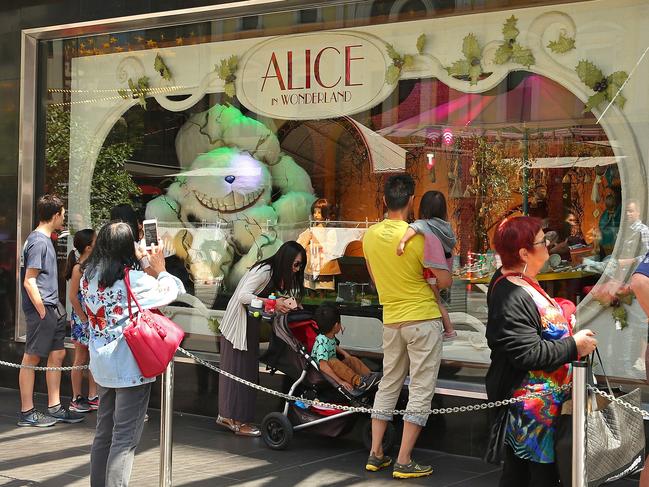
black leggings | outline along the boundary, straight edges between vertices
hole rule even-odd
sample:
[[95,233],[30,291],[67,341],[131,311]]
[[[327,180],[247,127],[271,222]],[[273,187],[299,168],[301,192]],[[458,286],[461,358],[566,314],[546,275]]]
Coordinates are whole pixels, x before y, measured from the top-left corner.
[[560,485],[556,463],[544,464],[518,458],[510,447],[506,445],[505,450],[505,456],[502,474],[499,487],[557,487]]

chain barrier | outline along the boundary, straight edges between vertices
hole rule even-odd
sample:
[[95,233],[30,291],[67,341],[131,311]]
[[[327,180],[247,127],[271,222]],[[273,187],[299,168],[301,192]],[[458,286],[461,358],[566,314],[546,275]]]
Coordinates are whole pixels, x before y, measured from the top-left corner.
[[337,410],[371,414],[390,415],[403,415],[407,414],[426,415],[430,414],[435,415],[470,412],[474,411],[490,409],[522,402],[528,399],[539,398],[558,392],[564,392],[571,389],[571,383],[565,384],[559,388],[553,388],[537,393],[531,393],[527,395],[504,400],[473,405],[444,408],[437,408],[424,411],[392,410],[380,410],[364,407],[352,406],[330,403],[294,396],[267,388],[238,377],[223,370],[189,352],[181,347],[178,350],[196,362],[222,375],[247,386],[267,394],[278,397],[287,401],[298,401],[306,405]]
[[[229,373],[197,356],[179,346],[179,351],[199,364],[235,381],[264,393],[292,402],[298,401],[306,405],[337,410],[370,414],[391,415],[417,414],[422,415],[437,415],[470,412],[500,407],[522,402],[535,398],[539,398],[550,395],[556,392],[565,392],[571,389],[571,383],[565,384],[559,388],[554,388],[509,399],[472,405],[443,408],[436,408],[423,411],[393,410],[381,410],[358,406],[351,406],[325,402],[315,399],[309,399],[291,395],[270,389],[246,380]],[[24,368],[36,371],[61,371],[84,370],[88,369],[88,365],[55,367],[24,365],[4,361],[0,361],[0,365],[18,369]],[[619,400],[593,387],[593,391],[634,411],[642,413],[644,417],[649,419],[649,413],[645,412],[639,408]]]
[[621,399],[617,398],[613,395],[601,390],[594,386],[588,385],[588,389],[592,392],[610,401],[618,404],[633,412],[641,414],[644,420],[649,420],[649,412],[648,412],[637,406],[635,406]]
[[4,361],[0,361],[0,366],[5,366],[18,369],[30,369],[36,371],[46,371],[44,372],[53,371],[59,371],[86,370],[88,369],[88,365],[74,366],[49,367],[47,366],[35,366],[22,364],[18,364]]

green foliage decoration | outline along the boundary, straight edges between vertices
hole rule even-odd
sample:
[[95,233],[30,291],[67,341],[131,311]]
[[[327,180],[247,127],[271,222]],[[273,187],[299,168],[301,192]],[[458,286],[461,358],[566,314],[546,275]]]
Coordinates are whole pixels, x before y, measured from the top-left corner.
[[575,49],[575,39],[564,34],[565,33],[560,33],[559,38],[556,40],[549,42],[547,46],[550,50],[556,54],[562,54],[570,51]]
[[91,215],[93,226],[97,226],[110,219],[110,209],[119,204],[127,203],[132,204],[133,197],[142,193],[124,167],[125,161],[131,158],[134,152],[133,147],[124,141],[102,147],[94,169],[91,188]]
[[[132,132],[142,133],[143,129],[134,120],[129,131],[125,119],[120,119],[108,135],[99,153],[96,161],[91,184],[90,198],[91,218],[92,225],[95,229],[109,219],[110,209],[117,204],[133,202],[133,196],[138,196],[141,192],[124,166],[125,161],[131,158],[136,149],[142,142],[141,136],[133,137]],[[72,125],[69,107],[51,106],[47,108],[46,123],[46,138],[45,151],[47,191],[54,192],[66,198],[69,188],[76,188],[80,181],[81,174],[77,173],[69,174],[70,151],[81,150],[70,146],[70,130]],[[141,123],[141,116],[133,118]],[[70,228],[73,232],[80,229]]]
[[483,73],[482,58],[482,48],[479,43],[476,36],[472,33],[464,37],[462,49],[464,58],[456,61],[449,67],[446,68],[449,75],[455,77],[463,79],[469,79],[471,85],[475,85]]
[[[393,85],[397,83],[401,75],[402,69],[411,67],[414,63],[414,56],[409,54],[403,55],[396,51],[393,45],[388,43],[386,46],[388,56],[392,59],[392,63],[385,72],[385,79],[386,83]],[[418,45],[419,47],[419,40]]]
[[154,68],[160,75],[164,80],[170,81],[172,77],[169,69],[166,65],[161,55],[158,53],[154,61]]
[[427,39],[425,34],[421,34],[417,39],[416,44],[417,51],[419,55],[423,55],[426,44]]
[[589,60],[581,60],[575,68],[578,76],[583,83],[595,92],[588,100],[585,107],[584,112],[588,112],[606,102],[613,102],[622,109],[626,103],[626,99],[622,94],[621,89],[628,79],[628,74],[624,71],[617,71],[606,77],[601,70]]
[[605,286],[599,287],[596,285],[592,292],[593,298],[604,308],[610,308],[612,312],[612,316],[618,329],[625,329],[628,325],[628,314],[625,306],[630,306],[635,296],[629,285],[623,285],[613,293],[607,290]]
[[219,78],[225,82],[224,89],[224,93],[231,99],[236,96],[235,82],[236,78],[236,72],[238,68],[238,64],[239,60],[237,55],[233,55],[228,58],[221,60],[219,65],[215,65],[215,70],[217,71]]
[[[392,44],[386,43],[386,48],[388,56],[392,59],[392,63],[385,72],[385,79],[386,83],[393,85],[397,83],[400,78],[402,69],[413,67],[415,55],[409,54],[401,54],[396,50]],[[426,46],[427,40],[426,34],[422,34],[418,36],[416,43],[416,50],[419,55],[423,54]]]
[[505,146],[502,142],[492,140],[484,136],[474,135],[471,139],[473,165],[468,169],[471,180],[466,189],[464,196],[473,199],[475,214],[474,239],[476,252],[486,252],[490,247],[488,236],[488,231],[507,209],[519,177],[520,161],[507,157]]
[[208,326],[210,330],[214,335],[218,335],[220,332],[220,323],[219,321],[216,317],[212,316],[208,318]]
[[128,80],[129,89],[121,89],[117,90],[118,94],[123,98],[129,100],[127,99],[137,98],[140,105],[143,109],[147,110],[146,100],[146,96],[149,90],[149,80],[147,76],[141,76],[135,83],[130,77]]
[[494,61],[495,63],[500,65],[510,61],[528,67],[528,68],[536,62],[530,49],[523,46],[517,42],[517,38],[520,32],[517,27],[517,23],[518,19],[513,15],[506,20],[502,30],[504,40],[496,51]]
[[62,106],[48,106],[46,116],[46,137],[45,152],[46,178],[46,191],[63,196],[67,194],[70,148],[70,114],[69,110]]

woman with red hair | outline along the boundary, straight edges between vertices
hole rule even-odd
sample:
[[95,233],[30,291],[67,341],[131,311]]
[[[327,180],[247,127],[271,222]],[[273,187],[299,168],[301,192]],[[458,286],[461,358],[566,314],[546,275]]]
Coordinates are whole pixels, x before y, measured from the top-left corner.
[[491,430],[487,459],[491,462],[505,459],[499,487],[553,487],[559,485],[559,475],[556,467],[554,441],[556,420],[569,393],[560,387],[571,381],[570,362],[591,353],[597,344],[592,331],[586,329],[572,335],[572,313],[567,317],[563,308],[540,287],[536,277],[549,257],[546,240],[540,220],[530,217],[517,217],[504,220],[497,229],[494,240],[495,248],[502,261],[502,266],[493,276],[487,295],[488,309],[487,338],[492,360],[486,379],[488,399],[492,401],[528,395],[533,392],[554,391],[546,395],[514,404],[499,410]]

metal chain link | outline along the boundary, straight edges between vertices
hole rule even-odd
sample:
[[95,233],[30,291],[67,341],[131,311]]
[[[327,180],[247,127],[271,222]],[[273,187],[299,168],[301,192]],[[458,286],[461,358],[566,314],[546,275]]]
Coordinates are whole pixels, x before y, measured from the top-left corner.
[[291,395],[270,389],[238,377],[223,370],[189,352],[181,347],[178,350],[198,363],[235,381],[270,395],[278,397],[288,401],[298,401],[306,405],[339,410],[371,414],[388,415],[403,415],[407,414],[420,415],[435,415],[470,412],[474,411],[490,409],[522,402],[528,399],[539,398],[558,392],[571,390],[572,383],[563,384],[560,388],[554,388],[544,391],[536,393],[531,393],[524,396],[493,402],[472,405],[443,408],[438,408],[421,411],[397,410],[380,410],[364,407],[350,406],[323,402],[318,400],[312,400]]
[[0,366],[5,366],[18,369],[30,369],[36,371],[65,371],[80,370],[84,370],[88,369],[88,365],[74,366],[51,367],[43,366],[35,366],[22,364],[18,364],[4,361],[0,361]]
[[[246,380],[229,373],[189,352],[180,346],[179,351],[199,364],[204,366],[235,381],[270,395],[292,402],[298,401],[306,405],[339,410],[371,414],[392,415],[403,415],[407,414],[424,415],[437,415],[470,412],[500,407],[523,402],[529,399],[540,398],[558,392],[564,392],[571,389],[571,383],[565,384],[559,388],[554,388],[509,399],[480,404],[442,408],[437,408],[421,411],[397,410],[381,410],[364,407],[343,405],[298,397],[270,389]],[[84,370],[88,369],[88,365],[77,366],[49,367],[34,366],[0,361],[0,365],[18,369],[24,368],[39,371],[61,371]],[[594,392],[608,399],[619,403],[631,410],[641,413],[644,417],[649,419],[649,413],[642,410],[593,387]]]
[[643,419],[649,419],[649,412],[648,412],[621,399],[617,398],[613,395],[601,390],[594,386],[588,385],[588,389],[599,396],[603,397],[612,402],[614,402],[626,408],[627,409],[642,415]]

